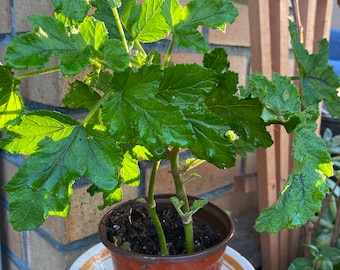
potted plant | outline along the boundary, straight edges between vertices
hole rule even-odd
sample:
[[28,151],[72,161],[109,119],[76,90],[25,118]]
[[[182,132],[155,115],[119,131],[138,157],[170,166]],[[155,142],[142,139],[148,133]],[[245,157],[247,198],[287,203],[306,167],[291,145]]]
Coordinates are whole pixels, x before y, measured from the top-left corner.
[[[187,254],[194,253],[192,215],[204,212],[206,201],[187,198],[184,184],[196,177],[194,173],[184,180],[182,175],[205,160],[221,168],[233,167],[237,155],[244,155],[261,147],[268,147],[274,142],[265,128],[271,124],[284,125],[287,131],[293,135],[293,156],[295,163],[292,173],[277,203],[262,212],[255,225],[256,230],[273,232],[302,225],[319,209],[326,192],[325,177],[332,175],[332,163],[324,142],[315,133],[319,102],[324,101],[332,114],[339,115],[339,99],[335,90],[339,85],[338,77],[327,64],[328,44],[326,40],[319,41],[319,54],[309,54],[299,41],[295,23],[290,23],[292,47],[299,69],[298,76],[291,78],[274,73],[272,80],[256,72],[249,77],[247,88],[238,86],[238,74],[230,70],[227,53],[223,48],[210,49],[199,30],[200,26],[223,30],[236,19],[238,12],[230,0],[192,0],[184,7],[176,0],[147,0],[140,4],[133,0],[123,1],[111,0],[75,1],[52,1],[56,9],[53,17],[33,15],[28,17],[35,27],[33,31],[18,36],[10,43],[5,57],[6,63],[0,66],[0,79],[1,102],[0,127],[4,133],[0,144],[3,149],[11,153],[27,155],[27,158],[14,177],[3,187],[10,195],[10,221],[16,230],[33,229],[42,224],[48,215],[66,216],[69,210],[73,184],[79,177],[87,177],[92,184],[88,190],[90,194],[103,193],[103,207],[122,201],[122,185],[138,185],[138,160],[152,160],[153,166],[147,201],[148,212],[158,230],[161,255],[167,255],[168,251],[160,220],[156,213],[153,188],[156,183],[156,172],[161,161],[167,159],[177,192],[171,200],[182,221],[186,238],[183,242]],[[60,112],[43,110],[30,112],[25,109],[20,92],[20,79],[56,71],[66,77],[83,76],[73,82],[63,100],[65,106],[72,109],[85,108],[89,113],[80,121]],[[193,49],[204,54],[203,64],[171,64],[171,53],[175,45],[187,49]],[[168,51],[163,59],[158,51],[145,49],[147,44],[168,39]],[[189,149],[194,156],[183,163],[178,159],[182,148]],[[52,55],[58,58],[59,66],[47,66]],[[19,75],[14,74],[14,70],[30,70]],[[227,221],[225,227],[232,229],[233,224]],[[300,90],[295,86],[294,81],[300,81]],[[112,236],[112,241],[118,244],[120,240]]]

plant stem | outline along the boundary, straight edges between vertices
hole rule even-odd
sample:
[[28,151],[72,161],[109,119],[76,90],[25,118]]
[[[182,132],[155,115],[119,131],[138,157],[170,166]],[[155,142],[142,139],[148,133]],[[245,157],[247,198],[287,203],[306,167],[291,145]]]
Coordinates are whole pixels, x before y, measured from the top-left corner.
[[40,75],[55,72],[60,70],[60,66],[54,66],[49,68],[38,70],[32,72],[24,73],[26,74],[17,75],[16,78],[20,80],[26,78],[38,75]]
[[144,49],[140,43],[140,42],[136,40],[134,41],[137,48],[142,54],[146,55],[146,53]]
[[105,93],[105,95],[101,97],[91,109],[84,119],[83,122],[84,125],[86,125],[90,120],[99,108],[108,98],[112,92],[113,91],[108,91],[110,92]]
[[293,9],[293,13],[294,19],[297,25],[297,30],[299,34],[300,40],[300,41],[303,45],[304,41],[304,29],[301,20],[301,18],[299,6],[299,0],[291,0],[292,5]]
[[340,225],[340,200],[338,197],[337,206],[337,210],[334,224],[334,228],[331,240],[331,246],[336,247],[337,247],[338,242],[338,238]]
[[166,67],[168,64],[170,60],[171,54],[175,43],[173,39],[172,39],[169,45],[166,56],[165,55],[165,59],[164,62],[163,67]]
[[153,162],[152,174],[151,172],[148,194],[148,211],[149,215],[152,220],[157,232],[160,244],[160,251],[162,256],[170,255],[169,254],[167,247],[165,235],[158,216],[156,210],[156,203],[154,197],[154,190],[156,175],[160,164],[160,160]]
[[[180,174],[178,161],[179,159],[179,147],[175,146],[169,153],[169,158],[171,166],[171,172],[175,183],[176,191],[176,195],[178,199],[184,202],[184,204],[182,207],[182,211],[185,213],[190,211],[190,207],[185,188],[181,178],[181,174]],[[188,222],[183,223],[183,224],[185,235],[187,253],[189,254],[194,253],[194,243],[193,228],[193,224],[192,219]]]
[[122,41],[124,45],[125,50],[129,53],[129,49],[125,35],[124,30],[119,17],[118,9],[115,7],[116,8],[112,8],[112,12],[116,23],[118,28],[119,33]]

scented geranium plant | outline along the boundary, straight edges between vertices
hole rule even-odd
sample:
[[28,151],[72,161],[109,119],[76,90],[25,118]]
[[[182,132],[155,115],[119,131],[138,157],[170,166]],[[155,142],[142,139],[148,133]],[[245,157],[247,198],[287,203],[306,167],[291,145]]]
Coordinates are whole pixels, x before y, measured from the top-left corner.
[[[33,31],[15,37],[8,47],[4,62],[0,67],[0,128],[3,132],[0,147],[10,153],[27,155],[27,159],[4,188],[9,194],[10,221],[16,230],[29,230],[40,226],[48,215],[68,216],[73,183],[84,176],[92,183],[88,190],[90,194],[103,193],[103,207],[122,201],[122,185],[139,185],[138,160],[150,160],[154,163],[148,195],[149,213],[158,228],[162,254],[167,254],[165,240],[155,210],[153,187],[157,184],[156,173],[161,160],[169,160],[177,195],[172,200],[184,223],[188,253],[192,251],[192,216],[205,202],[200,200],[189,206],[184,184],[195,177],[195,173],[183,180],[183,173],[205,161],[224,169],[234,166],[237,155],[244,155],[261,147],[269,147],[274,142],[265,128],[271,124],[285,125],[286,131],[293,134],[293,148],[294,168],[277,202],[262,212],[256,223],[256,230],[273,232],[302,225],[319,209],[326,192],[325,177],[332,175],[332,164],[324,142],[315,134],[319,102],[324,101],[332,114],[339,115],[339,100],[336,89],[339,85],[338,77],[327,64],[328,44],[326,40],[319,41],[319,54],[309,54],[299,41],[294,22],[290,23],[292,47],[299,69],[298,77],[290,78],[274,73],[271,80],[258,73],[249,76],[247,87],[238,87],[238,74],[230,70],[227,52],[221,48],[211,50],[198,28],[202,26],[223,31],[236,19],[238,12],[231,1],[223,0],[192,0],[184,7],[176,0],[147,0],[137,4],[135,0],[52,0],[55,10],[54,16],[32,15],[28,18],[35,27]],[[88,114],[81,121],[56,111],[27,111],[20,93],[20,81],[26,77],[38,76],[47,72],[59,72],[66,77],[77,76],[63,99],[64,106],[73,109],[85,108]],[[174,46],[204,53],[203,64],[171,64],[171,56]],[[146,46],[164,39],[169,48],[164,58],[156,50],[145,50]],[[194,157],[181,164],[178,159],[181,148],[189,149]],[[48,64],[51,56],[57,57],[60,64],[52,67]],[[299,90],[293,83],[300,80]],[[20,75],[16,75],[15,70],[21,70]]]

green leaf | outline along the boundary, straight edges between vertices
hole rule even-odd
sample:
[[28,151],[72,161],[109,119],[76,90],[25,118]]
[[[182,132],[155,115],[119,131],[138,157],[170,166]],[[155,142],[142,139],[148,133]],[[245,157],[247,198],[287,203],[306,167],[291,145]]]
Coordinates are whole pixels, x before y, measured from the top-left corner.
[[[234,133],[236,133],[239,139],[247,143],[250,151],[254,151],[259,147],[267,147],[271,145],[272,141],[270,135],[266,130],[266,126],[261,116],[262,114],[263,106],[259,99],[251,98],[241,99],[233,95],[233,92],[228,92],[226,87],[218,87],[208,95],[206,102],[210,110],[223,119]],[[226,81],[230,75],[234,73],[227,73],[225,79]],[[242,149],[238,150],[242,152]]]
[[108,33],[107,31],[104,23],[100,21],[98,21],[92,17],[86,17],[82,23],[80,23],[79,28],[81,34],[83,38],[87,45],[91,45],[95,50],[98,50],[102,44],[106,41],[108,37]]
[[16,230],[22,230],[33,229],[41,224],[49,214],[57,214],[63,216],[67,216],[72,191],[71,187],[75,180],[81,177],[86,177],[101,190],[111,190],[115,189],[118,183],[118,178],[122,160],[122,154],[120,148],[116,145],[114,140],[104,132],[78,126],[74,126],[70,135],[59,140],[54,140],[47,138],[39,143],[39,151],[29,156],[13,178],[6,184],[5,188],[8,192],[10,196],[10,214],[9,219]]
[[118,186],[113,190],[107,191],[103,191],[99,189],[96,185],[91,185],[87,190],[88,193],[92,196],[100,192],[102,192],[103,201],[103,205],[99,206],[98,207],[99,210],[101,210],[105,209],[106,206],[111,206],[115,203],[122,201],[123,197],[123,193],[122,188]]
[[[113,1],[117,4],[111,7],[109,1],[105,0],[92,0],[91,3],[96,9],[95,8],[95,12],[93,15],[96,19],[101,21],[104,22],[109,34],[109,37],[112,38],[119,39],[120,37],[116,22],[113,17],[112,8],[117,7],[119,7],[121,1]],[[123,5],[128,1],[123,1]]]
[[9,67],[3,66],[0,63],[0,131],[7,125],[17,119],[24,110],[24,106],[23,101],[21,97],[18,92],[19,92],[19,87],[20,81],[15,78],[13,73]]
[[79,125],[79,123],[73,119],[65,115],[51,111],[36,111],[23,116],[19,125],[14,125],[8,126],[7,132],[1,140],[1,147],[9,152],[17,154],[31,154],[37,152],[39,142],[48,137],[56,141],[69,136],[72,131],[73,127]]
[[93,52],[89,46],[82,51],[78,50],[68,52],[64,51],[56,51],[56,56],[60,59],[61,63],[60,66],[62,73],[66,76],[74,76],[76,75],[90,66],[91,58],[93,56]]
[[[173,38],[178,45],[187,48],[194,48],[198,51],[208,51],[208,46],[202,34],[197,30],[198,26],[207,26],[213,29],[217,29],[223,31],[225,30],[227,24],[232,24],[238,15],[238,10],[236,9],[231,1],[219,0],[215,1],[198,0],[192,1],[183,9],[179,8],[177,3],[169,2],[164,12],[168,22],[172,29]],[[182,14],[173,16],[171,13],[172,11],[181,12]],[[186,18],[177,23],[179,17]]]
[[291,35],[292,48],[299,68],[299,74],[301,79],[301,83],[303,98],[303,105],[306,107],[316,104],[322,100],[325,100],[327,105],[327,103],[334,104],[330,106],[332,115],[340,116],[340,100],[337,94],[337,89],[340,85],[339,82],[339,78],[331,66],[328,65],[328,43],[326,39],[322,39],[318,41],[319,50],[317,54],[309,54],[307,50],[305,50],[299,40],[299,35],[296,29],[296,25],[294,22],[290,22],[289,28]]
[[[193,132],[190,124],[185,118],[177,106],[165,103],[155,97],[156,90],[158,89],[162,76],[162,72],[159,66],[144,66],[136,72],[131,69],[121,73],[115,73],[111,84],[114,91],[103,105],[103,120],[109,130],[117,140],[124,142],[131,142],[134,144],[141,144],[154,154],[158,156],[163,155],[168,145],[175,145],[181,147],[187,147],[193,138]],[[138,139],[133,140],[136,136]]]
[[266,77],[259,73],[255,73],[248,77],[248,94],[256,98],[260,98],[264,105],[262,117],[266,123],[278,123],[284,125],[289,132],[297,125],[298,121],[295,115],[301,111],[300,97],[298,88],[293,84],[291,83],[291,79],[274,72],[272,81],[268,80]]
[[192,125],[196,138],[195,143],[191,144],[190,148],[192,152],[196,157],[207,160],[212,163],[221,168],[230,167],[235,164],[235,151],[232,144],[225,135],[227,128],[226,123],[211,112],[205,104],[204,95],[209,93],[216,85],[218,78],[215,72],[206,68],[193,64],[180,64],[182,65],[170,66],[164,70],[164,78],[158,91],[157,95],[169,103],[179,106],[183,111],[186,118]]
[[187,15],[184,10],[184,9],[178,0],[168,0],[167,2],[166,0],[162,6],[162,13],[166,19],[167,22],[171,27],[172,32],[174,30],[174,26],[181,22],[183,19],[184,21],[187,16]]
[[[213,113],[216,120],[220,118],[220,127],[225,126],[224,137],[228,137],[229,143],[225,144],[224,151],[228,151],[231,162],[225,163],[222,167],[229,167],[234,165],[236,153],[241,155],[245,155],[245,151],[255,151],[259,146],[268,147],[272,142],[266,130],[265,124],[261,118],[260,113],[263,107],[258,99],[239,97],[237,95],[238,75],[229,70],[229,62],[228,57],[224,49],[218,48],[204,54],[203,62],[205,67],[215,70],[219,75],[219,80],[217,85],[212,92],[208,94],[205,101],[209,108]],[[258,144],[258,138],[263,139],[263,145]],[[250,122],[248,118],[250,109],[252,112]],[[222,152],[216,158],[221,159]],[[205,130],[206,134],[211,133]],[[220,145],[219,149],[224,149]],[[213,163],[219,167],[216,163]]]
[[161,8],[165,0],[145,0],[141,5],[137,5],[124,10],[129,12],[129,17],[125,13],[122,18],[125,27],[131,35],[132,39],[140,42],[147,43],[154,42],[164,38],[169,34],[170,28],[161,12]]
[[195,134],[197,138],[196,142],[190,146],[192,153],[198,158],[206,160],[211,163],[220,168],[227,168],[231,167],[235,165],[236,156],[236,152],[234,144],[230,141],[226,134],[228,127],[223,119],[220,118],[212,113],[206,108],[202,105],[201,110],[186,114],[186,118],[189,120],[193,127]]
[[290,265],[288,269],[289,270],[309,270],[313,269],[313,265],[312,261],[305,258],[300,257],[295,259],[294,260]]
[[[8,184],[7,189],[14,188],[16,189],[7,191],[12,195],[9,201],[9,207],[10,211],[8,219],[12,224],[13,228],[18,231],[31,230],[36,228],[42,224],[50,211],[58,212],[60,216],[68,216],[69,207],[63,207],[66,204],[62,202],[56,197],[50,196],[49,192],[44,189],[32,189],[24,185],[23,181],[12,187],[11,188]],[[63,185],[58,193],[68,193]],[[66,196],[72,196],[70,194]],[[66,202],[69,203],[69,200]]]
[[80,22],[83,20],[87,13],[90,7],[89,0],[71,0],[73,1],[65,0],[51,0],[53,4],[55,7],[55,12],[63,14],[66,17],[70,19],[75,21]]
[[226,51],[222,48],[215,48],[214,50],[206,52],[204,55],[203,62],[204,67],[206,67],[216,71],[218,74],[222,74],[223,72],[227,72],[229,69],[230,65]]
[[61,21],[48,16],[33,15],[28,18],[35,26],[35,30],[26,34],[16,36],[9,46],[5,58],[7,63],[17,69],[42,68],[48,63],[51,56],[54,52],[58,56],[61,62],[61,66],[62,72],[66,75],[74,75],[86,68],[89,64],[89,60],[92,55],[92,51],[86,50],[86,44],[82,37],[79,33],[74,33],[65,27]]
[[213,71],[195,64],[178,64],[180,65],[170,66],[164,69],[164,77],[160,86],[156,94],[168,102],[180,106],[184,110],[199,109],[200,104],[204,99],[204,95],[210,92],[216,84],[218,79],[216,74]]
[[140,171],[138,166],[138,162],[134,155],[128,151],[124,154],[123,165],[123,166],[121,170],[121,176],[125,184],[127,184],[131,186],[138,186],[140,181]]
[[96,92],[89,86],[83,82],[77,80],[71,84],[70,90],[65,96],[63,99],[63,104],[68,107],[71,108],[77,109],[81,108],[85,108],[89,110],[91,110],[93,106],[97,103],[100,98],[100,95]]
[[110,39],[106,41],[105,41],[100,48],[99,53],[100,55],[97,57],[101,60],[99,61],[114,70],[119,71],[123,71],[129,65],[130,61],[130,57],[128,53],[126,51],[124,47],[123,42],[117,39]]
[[332,247],[328,246],[329,247],[323,247],[320,249],[320,253],[325,257],[329,259],[332,263],[334,265],[340,264],[340,252],[339,248]]
[[325,185],[321,175],[309,164],[305,164],[302,168],[296,170],[291,174],[282,191],[278,200],[271,206],[262,211],[255,224],[255,228],[258,232],[262,232],[266,231],[270,233],[275,233],[285,228],[295,228],[304,224],[320,209],[323,197],[327,191],[327,186]]
[[304,112],[303,115],[307,116],[305,121],[301,122],[293,134],[293,156],[295,161],[294,168],[280,195],[278,200],[271,206],[263,211],[257,220],[255,225],[255,229],[260,232],[267,231],[271,233],[275,233],[284,228],[294,228],[304,224],[319,210],[328,189],[325,179],[333,174],[332,163],[324,142],[315,133],[316,126],[315,122],[317,114],[313,116],[313,112]]
[[[95,87],[101,91],[105,93],[109,92],[111,90],[111,86],[112,74],[106,71],[103,70],[102,69],[98,75],[97,80],[95,80]],[[96,75],[97,77],[97,74]]]
[[293,134],[293,149],[292,153],[294,160],[303,163],[309,163],[326,177],[329,177],[333,175],[333,171],[332,160],[327,150],[327,147],[324,141],[315,132],[317,127],[316,122],[319,114],[317,110],[309,108],[302,113],[300,117],[302,120],[300,125],[296,129]]

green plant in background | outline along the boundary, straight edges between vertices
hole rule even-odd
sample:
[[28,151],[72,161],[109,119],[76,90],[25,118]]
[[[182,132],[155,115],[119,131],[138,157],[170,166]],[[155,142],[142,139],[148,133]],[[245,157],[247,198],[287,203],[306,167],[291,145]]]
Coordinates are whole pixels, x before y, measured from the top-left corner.
[[[293,148],[294,168],[277,202],[262,212],[255,226],[258,231],[276,232],[284,228],[293,228],[304,224],[320,207],[327,190],[325,178],[332,175],[332,163],[325,144],[315,133],[319,102],[324,101],[333,115],[340,115],[336,89],[339,85],[338,77],[328,65],[328,44],[326,40],[319,41],[319,54],[309,54],[299,42],[295,24],[290,22],[292,47],[299,69],[298,77],[290,78],[274,73],[271,80],[258,73],[249,76],[247,87],[238,87],[238,74],[230,70],[227,52],[222,48],[210,49],[204,37],[197,29],[201,26],[224,31],[237,17],[238,11],[229,0],[192,0],[184,7],[176,0],[145,0],[141,5],[132,0],[123,1],[115,0],[51,0],[55,7],[55,16],[31,15],[29,19],[35,27],[33,31],[15,37],[8,47],[4,64],[0,66],[0,128],[4,133],[0,143],[1,148],[11,153],[29,156],[16,174],[4,188],[10,195],[10,221],[16,230],[34,229],[42,224],[48,215],[68,216],[74,181],[85,176],[92,184],[88,190],[90,194],[103,193],[103,207],[122,201],[122,185],[139,185],[138,160],[150,160],[154,163],[148,195],[150,214],[159,229],[153,197],[153,186],[161,183],[156,181],[157,170],[161,159],[169,160],[176,190],[176,197],[173,201],[184,220],[188,252],[192,251],[192,214],[205,203],[200,200],[190,207],[186,197],[185,184],[189,179],[182,179],[183,173],[206,161],[220,168],[233,167],[237,154],[244,155],[261,147],[269,147],[273,142],[265,127],[271,124],[281,124],[293,135]],[[26,111],[20,91],[20,83],[23,78],[57,71],[66,77],[83,76],[73,82],[63,100],[65,106],[73,109],[84,108],[88,110],[86,117],[80,121],[56,111]],[[171,55],[174,45],[204,53],[203,64],[171,64]],[[147,51],[143,45],[165,39],[170,34],[168,50],[164,58],[155,50]],[[181,148],[188,148],[195,157],[182,164],[177,160]],[[165,238],[159,230],[162,253],[167,254]],[[58,57],[59,66],[47,67],[51,56]],[[30,70],[16,76],[14,70]],[[294,85],[294,80],[300,81],[300,90]]]
[[338,248],[330,247],[324,247],[320,249],[313,245],[306,245],[310,250],[312,254],[311,259],[300,257],[295,259],[291,264],[287,270],[333,270],[340,269],[340,251]]

